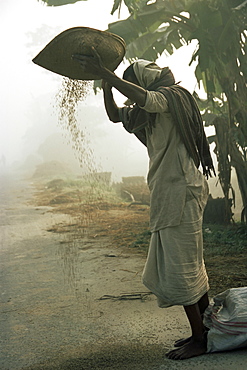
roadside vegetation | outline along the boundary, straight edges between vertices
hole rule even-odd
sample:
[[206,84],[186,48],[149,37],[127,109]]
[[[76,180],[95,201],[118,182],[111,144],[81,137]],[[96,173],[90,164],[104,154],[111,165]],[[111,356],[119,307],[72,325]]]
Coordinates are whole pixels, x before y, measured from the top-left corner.
[[[73,218],[73,224],[66,225],[62,224],[57,225],[48,231],[66,234],[68,238],[83,242],[85,237],[94,239],[96,243],[106,237],[114,248],[128,250],[130,254],[135,253],[146,256],[150,239],[149,222],[149,206],[140,202],[132,202],[121,197],[115,190],[120,186],[111,187],[94,182],[70,179],[57,179],[47,182],[36,182],[36,206],[50,206],[52,212],[60,212],[70,214]],[[247,286],[247,225],[239,223],[227,225],[207,224],[203,225],[205,263],[207,268],[211,288],[210,295],[213,296],[229,288]]]

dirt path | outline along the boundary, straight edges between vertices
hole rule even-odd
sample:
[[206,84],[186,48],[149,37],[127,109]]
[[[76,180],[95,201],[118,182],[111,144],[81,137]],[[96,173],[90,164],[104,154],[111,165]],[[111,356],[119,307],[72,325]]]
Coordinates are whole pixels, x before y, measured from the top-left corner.
[[[32,183],[18,180],[6,176],[1,178],[1,220],[0,279],[1,289],[0,312],[0,330],[1,342],[0,369],[84,369],[154,370],[175,369],[245,369],[247,357],[245,351],[208,355],[180,362],[165,359],[165,354],[172,346],[176,339],[189,335],[189,328],[181,306],[164,310],[158,309],[154,295],[143,295],[146,290],[140,280],[144,262],[143,256],[112,246],[107,238],[94,240],[85,237],[81,240],[70,240],[68,236],[46,231],[57,223],[73,223],[73,219],[67,215],[51,213],[49,207],[34,207],[30,202],[33,191]],[[131,297],[126,298],[125,293],[132,293]],[[106,294],[117,298],[105,297],[101,299]]]

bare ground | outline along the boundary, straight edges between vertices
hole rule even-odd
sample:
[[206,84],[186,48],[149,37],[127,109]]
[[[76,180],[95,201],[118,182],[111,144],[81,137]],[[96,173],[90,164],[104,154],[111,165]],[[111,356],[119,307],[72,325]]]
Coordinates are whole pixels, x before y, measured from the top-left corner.
[[39,195],[39,204],[35,195],[36,189],[30,182],[22,182],[5,177],[1,183],[1,270],[0,274],[1,290],[1,346],[0,369],[120,369],[135,370],[191,369],[244,369],[247,357],[245,351],[238,351],[206,355],[180,362],[166,359],[165,354],[173,345],[174,341],[189,334],[189,327],[181,307],[174,307],[164,310],[158,308],[154,296],[149,294],[141,283],[141,274],[145,261],[145,253],[142,248],[129,248],[133,229],[138,230],[137,220],[141,231],[148,221],[148,211],[146,207],[128,208],[124,205],[116,209],[99,209],[89,212],[90,217],[82,218],[78,212],[68,210],[68,204],[56,209],[48,204],[48,194]]

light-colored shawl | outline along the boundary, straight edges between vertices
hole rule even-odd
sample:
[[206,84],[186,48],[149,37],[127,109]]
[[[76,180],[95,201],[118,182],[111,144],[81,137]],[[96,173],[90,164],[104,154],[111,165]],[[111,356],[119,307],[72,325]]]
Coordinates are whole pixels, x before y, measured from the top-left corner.
[[[203,171],[206,177],[211,176],[211,171],[215,173],[207,139],[204,131],[202,118],[196,102],[192,95],[184,88],[176,84],[172,73],[168,67],[162,68],[152,62],[140,59],[133,63],[133,70],[140,86],[148,90],[161,92],[166,97],[173,120],[190,155],[193,159],[197,167],[202,163]],[[129,122],[124,125],[126,130],[133,133],[146,145],[146,134],[145,127],[149,127],[150,133],[155,124],[155,114],[146,112],[136,105],[128,111]]]
[[156,80],[160,78],[162,70],[158,65],[152,62],[141,59],[133,63],[133,69],[136,77],[141,87],[146,88],[152,83]]

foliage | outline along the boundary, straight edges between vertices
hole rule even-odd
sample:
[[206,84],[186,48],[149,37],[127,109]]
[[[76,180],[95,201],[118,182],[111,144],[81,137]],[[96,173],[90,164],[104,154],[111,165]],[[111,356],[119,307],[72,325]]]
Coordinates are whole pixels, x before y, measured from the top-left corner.
[[61,6],[63,5],[76,3],[78,1],[88,1],[86,0],[38,0],[40,1],[47,4],[49,6]]
[[124,3],[127,7],[130,13],[134,13],[140,9],[142,5],[146,3],[146,1],[144,0],[114,0],[113,8],[112,9],[111,14],[115,14],[113,13],[118,9],[120,14],[122,4]]
[[235,256],[238,254],[246,253],[247,247],[247,226],[239,224],[235,224],[227,227],[218,225],[204,225],[203,229],[203,233],[205,252],[205,256],[214,255],[231,255]]
[[209,139],[216,142],[216,151],[218,162],[219,177],[227,205],[231,189],[231,166],[235,167],[243,203],[244,215],[247,221],[247,108],[246,97],[247,93],[246,84],[247,61],[246,56],[246,36],[247,1],[235,0],[178,0],[174,1],[164,0],[157,0],[152,2],[142,0],[138,10],[129,7],[130,15],[128,19],[110,24],[108,30],[121,36],[126,40],[127,46],[126,58],[130,61],[137,58],[142,58],[155,61],[164,51],[170,54],[182,45],[190,43],[194,39],[198,40],[198,46],[193,55],[191,61],[198,61],[195,73],[199,85],[203,85],[207,95],[207,101],[199,105],[204,106],[204,120],[207,125],[214,125],[217,134]]
[[[177,49],[193,40],[198,40],[198,45],[192,57],[191,62],[198,61],[195,73],[199,85],[204,87],[207,94],[206,109],[204,103],[200,102],[202,108],[204,104],[204,117],[206,125],[214,125],[217,134],[209,139],[216,142],[216,152],[219,165],[219,177],[227,204],[231,187],[231,169],[232,165],[236,171],[243,204],[243,220],[247,220],[247,91],[246,82],[247,66],[246,49],[247,0],[117,0],[113,0],[112,14],[120,10],[123,4],[128,8],[130,15],[127,19],[109,24],[108,30],[124,38],[127,45],[126,58],[130,61],[140,58],[155,61],[163,52],[171,54]],[[54,1],[54,3],[68,3],[73,1]]]
[[139,235],[133,235],[134,239],[134,241],[130,244],[130,248],[135,248],[142,249],[147,251],[148,249],[149,244],[151,235],[151,232],[148,230],[147,230],[143,232],[138,234]]
[[[227,227],[222,225],[204,224],[203,229],[204,248],[204,252],[206,257],[225,256],[234,256],[246,253],[247,247],[247,228],[245,225],[237,224],[232,225]],[[147,251],[149,246],[151,234],[149,230],[146,230],[138,234],[132,234],[133,242],[128,246],[131,248],[137,248],[142,250]]]

